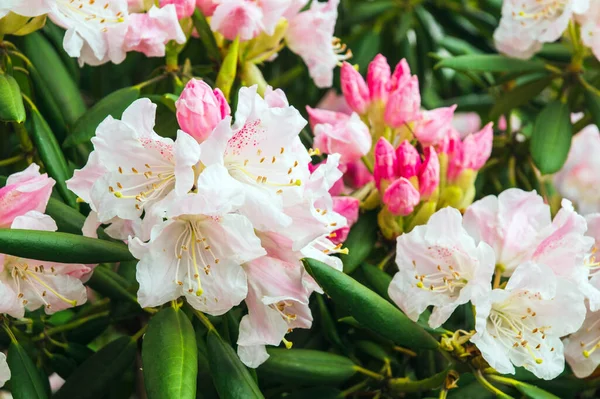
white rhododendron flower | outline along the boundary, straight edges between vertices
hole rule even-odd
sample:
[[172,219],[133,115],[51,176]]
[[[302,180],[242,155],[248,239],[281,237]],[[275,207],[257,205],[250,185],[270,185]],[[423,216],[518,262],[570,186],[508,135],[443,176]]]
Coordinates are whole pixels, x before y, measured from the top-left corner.
[[593,373],[600,363],[600,329],[600,311],[593,312],[588,309],[587,315],[583,324],[579,330],[564,340],[564,350],[566,360],[577,378],[583,378],[587,377]]
[[421,313],[429,306],[434,306],[429,322],[432,329],[441,326],[459,305],[478,300],[489,293],[495,263],[494,252],[484,241],[477,245],[463,228],[460,212],[453,208],[444,208],[433,215],[425,226],[417,226],[410,233],[399,236],[397,242],[396,263],[400,271],[395,275],[388,292],[393,301],[412,319],[416,321]]
[[4,386],[4,385],[11,377],[11,373],[6,360],[6,356],[5,354],[0,352],[0,387]]
[[586,311],[582,295],[578,291],[571,283],[555,275],[549,268],[541,264],[529,262],[522,264],[515,270],[504,289],[495,289],[475,306],[477,334],[470,339],[481,352],[485,360],[498,372],[504,374],[515,374],[515,366],[525,368],[541,379],[553,379],[564,370],[563,344],[560,338],[578,330],[584,321]]

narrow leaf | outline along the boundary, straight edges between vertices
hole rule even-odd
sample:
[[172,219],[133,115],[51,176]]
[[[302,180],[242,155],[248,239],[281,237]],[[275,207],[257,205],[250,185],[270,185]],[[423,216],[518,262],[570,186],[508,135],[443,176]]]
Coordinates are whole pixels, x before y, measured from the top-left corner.
[[421,380],[412,380],[409,378],[393,378],[388,381],[388,387],[391,392],[396,394],[420,392],[427,391],[439,388],[443,384],[450,369],[449,368],[431,377]]
[[351,229],[344,245],[348,250],[348,254],[340,256],[344,265],[344,273],[350,274],[359,267],[370,254],[376,242],[378,229],[376,212],[369,212],[361,217],[355,225]]
[[392,280],[391,276],[382,270],[375,266],[367,264],[363,264],[361,268],[368,283],[374,290],[374,291],[387,300],[391,302],[391,300],[388,294],[388,289],[390,284]]
[[524,60],[506,57],[501,55],[488,55],[472,54],[470,55],[464,55],[450,58],[446,58],[440,61],[435,68],[448,68],[464,72],[468,71],[473,72],[520,72],[545,71],[545,65],[543,61],[537,60]]
[[8,122],[23,122],[26,117],[24,105],[19,86],[14,77],[5,73],[0,73],[0,120]]
[[26,258],[47,261],[66,263],[81,263],[86,264],[107,263],[131,260],[135,259],[131,254],[125,244],[90,238],[72,234],[46,231],[28,230],[0,229],[0,253]]
[[230,98],[231,89],[235,80],[237,73],[237,68],[239,56],[239,37],[234,41],[232,42],[225,57],[218,74],[216,82],[216,86],[222,91],[226,99],[229,100]]
[[43,399],[48,398],[41,376],[38,369],[28,355],[22,346],[13,341],[9,347],[7,359],[8,365],[11,371],[11,393],[15,399]]
[[[50,198],[47,205],[45,213],[52,217],[55,221],[58,227],[58,231],[68,233],[80,235],[82,234],[82,229],[86,219],[87,218],[73,208],[53,198]],[[102,228],[97,228],[98,237],[104,240],[112,240],[112,238],[106,234]]]
[[93,274],[87,283],[88,286],[103,295],[112,299],[127,301],[134,303],[137,303],[136,296],[127,290],[127,285],[122,284],[123,279],[120,275],[101,265],[101,266],[96,267]]
[[413,348],[435,349],[439,346],[436,340],[423,329],[391,304],[377,294],[362,285],[350,277],[334,269],[323,263],[313,259],[305,259],[305,267],[334,302],[345,308],[359,323],[402,346]]
[[192,17],[194,25],[202,42],[208,53],[209,57],[219,63],[221,62],[221,55],[218,47],[213,33],[205,17],[202,13],[197,7]]
[[196,397],[196,386],[198,370],[198,355],[195,334],[192,324],[182,310],[169,307],[162,310],[151,319],[143,342],[142,355],[144,382],[148,399],[192,399]]
[[493,120],[513,109],[525,104],[542,92],[553,80],[553,76],[547,76],[521,85],[516,87],[510,91],[503,93],[498,99],[490,112],[490,118]]
[[568,105],[559,101],[555,101],[548,104],[538,115],[535,122],[532,134],[530,146],[531,155],[535,164],[542,174],[549,174],[557,172],[561,169],[567,158],[571,143],[573,132],[573,128],[570,119],[570,111]]

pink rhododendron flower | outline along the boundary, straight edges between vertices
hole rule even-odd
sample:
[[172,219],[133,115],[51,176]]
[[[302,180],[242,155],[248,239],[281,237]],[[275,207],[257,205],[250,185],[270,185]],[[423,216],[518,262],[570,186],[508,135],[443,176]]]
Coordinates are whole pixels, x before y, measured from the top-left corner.
[[338,14],[337,9],[340,0],[330,0],[323,2],[316,0],[311,3],[311,8],[294,16],[289,20],[288,29],[286,33],[286,42],[290,50],[297,54],[303,59],[309,70],[310,75],[318,88],[331,87],[333,83],[333,71],[340,61],[348,59],[351,55],[340,42],[335,40],[333,34]]
[[226,39],[233,40],[239,36],[240,40],[245,41],[250,40],[257,36],[259,33],[264,32],[268,35],[272,35],[279,20],[290,5],[290,0],[263,0],[259,1],[237,0],[221,0],[212,13],[211,26],[211,30],[221,33]]
[[348,196],[338,196],[333,198],[333,210],[345,218],[347,225],[331,233],[330,239],[335,245],[345,242],[351,227],[358,221],[359,214],[360,202],[358,199]]
[[400,177],[389,185],[385,190],[382,200],[392,214],[401,216],[405,216],[413,212],[415,206],[419,204],[420,200],[420,196],[419,192],[410,181],[403,177]]
[[21,172],[13,174],[9,176],[4,187],[0,188],[0,228],[8,228],[13,222],[15,218],[24,214],[30,211],[44,212],[52,191],[55,181],[44,174],[39,174],[39,166],[35,164],[31,164],[28,168]]
[[212,89],[203,80],[191,79],[186,85],[179,98],[175,103],[177,110],[177,119],[182,130],[189,134],[199,142],[201,142],[208,137],[219,122],[231,114],[231,110],[225,99],[223,94],[220,89]]
[[574,136],[568,158],[562,169],[555,175],[554,180],[558,192],[564,197],[574,202],[579,212],[585,215],[594,212],[600,212],[600,192],[597,190],[600,167],[600,160],[596,155],[600,150],[600,133],[595,125],[590,125]]
[[352,114],[352,110],[345,99],[344,95],[338,95],[335,89],[329,89],[326,93],[321,99],[316,107],[318,109],[332,111],[341,113],[349,115]]
[[4,386],[4,385],[11,377],[11,373],[6,360],[6,356],[5,354],[0,352],[0,387]]
[[221,0],[196,0],[196,5],[202,12],[206,17],[210,17],[213,15],[214,11],[221,2]]
[[[586,311],[583,299],[575,286],[556,276],[546,266],[532,262],[527,262],[520,265],[514,272],[504,289],[495,289],[475,303],[476,321],[476,334],[471,340],[481,352],[485,360],[498,372],[504,374],[515,374],[515,366],[524,367],[541,379],[553,379],[564,370],[563,344],[560,338],[578,330],[584,321]],[[557,309],[568,309],[568,311],[557,311]]]
[[418,77],[414,76],[406,80],[395,89],[389,96],[385,111],[385,120],[388,125],[395,128],[401,127],[405,124],[418,119],[420,112],[421,100],[418,81]]
[[502,17],[500,25],[494,34],[494,39],[498,50],[512,57],[521,58],[529,58],[539,51],[544,43],[551,43],[559,39],[567,27],[569,22],[575,13],[585,13],[590,5],[590,0],[564,0],[560,1],[548,0],[504,0],[502,8]]
[[[374,169],[374,177],[376,185],[378,189],[381,187],[382,181],[388,184],[395,179],[398,172],[399,163],[398,160],[397,151],[401,153],[400,156],[404,165],[410,165],[415,164],[415,166],[419,156],[415,149],[406,141],[401,144],[396,151],[386,138],[381,137],[378,141],[375,147],[374,156],[375,156]],[[414,161],[408,159],[412,156],[412,151],[416,152],[416,156]],[[407,143],[410,148],[406,148]],[[402,171],[406,170],[403,166]],[[403,177],[408,177],[404,175],[400,175]]]
[[342,162],[345,163],[357,161],[363,156],[368,153],[371,148],[372,140],[370,132],[368,128],[355,112],[349,119],[333,124],[325,123],[316,125],[314,130],[315,138],[313,145],[325,153],[339,153],[342,157]]
[[426,226],[417,226],[410,233],[399,236],[397,242],[396,263],[399,269],[392,281],[388,290],[388,294],[407,316],[416,321],[427,307],[433,305],[433,311],[429,319],[429,325],[433,328],[441,326],[458,306],[473,300],[475,304],[489,294],[491,278],[494,270],[495,260],[493,249],[483,242],[476,244],[462,226],[461,213],[453,208],[445,208],[432,215]]
[[339,123],[346,123],[350,118],[350,114],[343,113],[319,108],[312,108],[308,106],[306,108],[309,118],[309,123],[312,129],[315,129],[316,125],[321,124],[325,124],[335,125]]
[[451,182],[457,179],[463,171],[468,170],[476,171],[480,169],[490,157],[493,144],[493,132],[492,123],[488,123],[481,131],[468,135],[463,139],[460,138],[460,133],[453,128],[451,128],[447,131],[447,135],[437,147],[440,153],[444,153],[448,158],[447,178]]
[[[44,306],[46,314],[51,314],[86,302],[86,290],[79,277],[88,274],[91,270],[88,266],[80,264],[65,264],[21,258],[9,255],[0,254],[0,313],[5,313],[16,318],[24,317],[25,310],[32,311]],[[53,231],[57,230],[56,224],[51,217],[36,211],[30,211],[14,218],[10,229],[19,229]]]
[[446,136],[451,126],[456,105],[450,106],[452,107],[439,108],[429,111],[422,112],[418,121],[414,129],[414,135],[422,145],[427,146],[436,145],[442,141]]
[[370,98],[372,101],[379,100],[383,102],[387,101],[390,87],[391,74],[391,70],[386,58],[382,55],[378,54],[369,65],[367,76],[367,84],[369,91]]
[[360,188],[374,180],[373,176],[361,160],[357,161],[348,163],[344,165],[346,170],[344,174],[344,181],[351,187],[356,188]]
[[[461,134],[461,138],[471,134],[475,133],[481,129],[481,119],[478,113],[472,112],[460,112],[458,113],[454,113],[454,116],[452,120],[452,126]],[[506,129],[499,126],[502,131]]]
[[364,79],[356,69],[351,64],[344,62],[341,68],[341,75],[340,79],[341,83],[341,88],[345,98],[351,109],[359,114],[365,114],[370,102],[370,95],[368,86]]
[[163,57],[165,54],[165,46],[169,41],[173,40],[180,44],[185,43],[186,39],[178,20],[176,10],[174,4],[169,4],[161,8],[152,7],[147,13],[130,15],[129,25],[125,39],[124,46],[125,51],[136,51],[141,52],[149,57]]
[[424,150],[425,158],[420,167],[418,174],[419,190],[421,197],[428,198],[437,190],[440,180],[440,165],[438,155],[433,147],[429,147]]
[[191,16],[195,9],[196,4],[196,0],[160,0],[160,7],[162,8],[168,4],[172,4],[175,6],[177,17],[180,19]]

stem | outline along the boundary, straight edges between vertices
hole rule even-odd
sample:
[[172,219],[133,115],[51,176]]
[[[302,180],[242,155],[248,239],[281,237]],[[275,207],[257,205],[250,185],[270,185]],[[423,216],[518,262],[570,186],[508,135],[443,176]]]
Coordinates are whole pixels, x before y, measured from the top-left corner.
[[385,267],[395,254],[395,252],[397,251],[393,250],[379,263],[377,267],[381,270],[384,270],[385,268]]
[[495,289],[500,287],[502,274],[504,270],[504,267],[502,266],[497,265],[495,271],[493,284],[493,288]]
[[[19,139],[20,145],[21,143],[21,148],[24,153],[29,154],[33,152],[34,147],[32,142],[28,135],[27,131],[23,123],[18,123],[14,122],[12,125]],[[28,163],[31,163],[29,157],[28,157]],[[27,96],[22,96],[25,98]]]
[[135,341],[139,340],[139,338],[143,336],[146,331],[148,327],[148,324],[146,324],[135,334],[131,337],[133,341]]
[[366,387],[368,383],[368,380],[366,380],[353,386],[341,392],[340,395],[341,397],[345,397],[350,395]]
[[25,155],[21,154],[14,156],[13,157],[2,160],[0,160],[0,167],[7,166],[18,162],[24,159],[25,159]]
[[158,76],[157,76],[146,81],[138,84],[135,86],[133,86],[140,90],[149,85],[157,82],[167,77],[169,75],[167,74],[163,74]]
[[18,342],[15,336],[9,326],[6,317],[5,319],[4,317],[2,326],[5,330],[10,339],[13,344],[18,344]]
[[505,399],[515,399],[511,396],[506,394],[491,384],[483,375],[480,370],[477,370],[473,372],[473,374],[479,383],[485,388],[496,395],[497,397]]
[[356,365],[352,368],[354,368],[354,370],[358,372],[368,376],[379,381],[381,381],[385,379],[386,378],[382,375],[372,371]]
[[215,330],[215,328],[207,317],[201,312],[197,310],[192,308],[194,313],[198,318],[205,326],[209,331],[214,330]]
[[374,170],[374,167],[371,161],[365,156],[364,156],[361,158],[364,164],[372,175],[373,172]]
[[394,345],[393,350],[407,355],[412,357],[416,357],[417,356],[416,352],[413,351],[399,346],[395,346]]
[[81,326],[93,320],[103,317],[108,317],[110,313],[109,311],[106,311],[88,316],[74,321],[66,324],[49,329],[46,331],[41,333],[37,336],[32,339],[34,342],[39,341],[43,339],[47,336],[53,335],[59,333],[66,332]]
[[439,395],[439,399],[446,399],[447,397],[448,391],[444,388],[442,389],[441,390]]

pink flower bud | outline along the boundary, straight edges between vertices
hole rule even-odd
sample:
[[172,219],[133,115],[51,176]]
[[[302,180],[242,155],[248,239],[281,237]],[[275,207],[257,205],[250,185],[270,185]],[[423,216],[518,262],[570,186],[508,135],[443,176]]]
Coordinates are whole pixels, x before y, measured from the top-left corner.
[[202,142],[210,135],[217,124],[227,116],[230,115],[230,109],[222,93],[219,89],[212,90],[212,88],[202,80],[192,79],[187,84],[176,103],[177,113],[176,112],[177,119],[182,130],[194,137],[198,142]]
[[449,129],[452,128],[452,122],[456,105],[450,107],[440,108],[422,112],[421,118],[417,123],[414,129],[414,133],[416,137],[421,143],[424,146],[438,145],[446,136]]
[[344,175],[344,178],[349,185],[354,188],[360,188],[364,186],[374,180],[374,178],[362,161],[358,161],[349,163],[346,164],[346,171]]
[[21,216],[31,211],[44,212],[55,182],[45,174],[39,174],[39,166],[35,164],[31,164],[28,168],[21,172],[9,176],[5,186],[0,189],[0,227],[5,228],[9,227],[16,217]]
[[375,159],[374,164],[374,176],[377,188],[380,188],[382,180],[386,180],[389,182],[396,178],[396,162],[397,164],[396,154],[393,146],[382,136],[378,141],[375,148],[374,155]]
[[369,96],[369,89],[363,78],[358,71],[356,71],[352,65],[346,62],[344,62],[341,69],[341,85],[342,91],[348,103],[353,110],[360,114],[364,114],[366,111],[370,101]]
[[382,54],[378,54],[370,64],[369,64],[367,76],[367,87],[368,85],[371,100],[377,100],[386,101],[388,97],[388,88],[391,74],[390,67],[386,59]]
[[421,100],[417,76],[413,76],[402,86],[390,94],[385,111],[384,117],[387,124],[392,127],[397,128],[402,126],[406,123],[417,119],[420,111]]
[[350,117],[349,115],[339,112],[331,111],[324,109],[316,108],[312,108],[307,105],[306,109],[308,113],[310,126],[313,131],[316,125],[325,123],[329,124],[334,125],[340,122],[346,122]]
[[314,131],[315,135],[314,146],[327,154],[338,153],[341,155],[342,162],[346,163],[359,160],[363,156],[368,153],[371,148],[372,140],[369,129],[361,120],[359,116],[355,112],[347,121],[338,123],[333,125],[325,123],[316,125]]
[[411,145],[409,141],[405,140],[400,145],[396,150],[396,156],[397,160],[396,167],[396,172],[397,176],[403,177],[408,179],[418,174],[419,169],[421,164],[420,156],[417,150]]
[[400,216],[405,216],[413,212],[415,206],[419,204],[420,200],[420,195],[410,181],[402,177],[392,183],[385,192],[383,198],[384,203],[392,214]]
[[347,226],[334,231],[335,236],[330,238],[334,244],[339,244],[345,241],[352,226],[358,220],[360,201],[356,198],[344,196],[333,197],[333,210],[347,219]]
[[463,159],[465,167],[476,171],[482,168],[491,155],[493,143],[493,123],[488,123],[482,130],[465,138],[462,144]]
[[196,4],[196,0],[160,0],[160,6],[161,8],[169,4],[173,4],[175,7],[178,19],[189,17],[193,14]]
[[212,16],[215,10],[219,4],[221,0],[196,0],[196,6],[201,9],[202,13],[207,17],[208,17]]
[[411,71],[406,59],[402,59],[396,66],[389,83],[389,91],[390,93],[396,90],[403,85],[410,79],[411,75]]
[[440,165],[438,155],[433,147],[427,147],[424,151],[425,155],[425,159],[420,168],[418,177],[419,183],[419,191],[422,197],[427,198],[433,194],[439,184],[440,178]]

